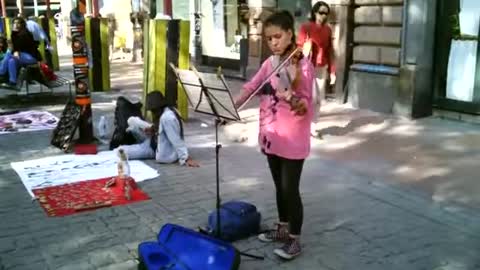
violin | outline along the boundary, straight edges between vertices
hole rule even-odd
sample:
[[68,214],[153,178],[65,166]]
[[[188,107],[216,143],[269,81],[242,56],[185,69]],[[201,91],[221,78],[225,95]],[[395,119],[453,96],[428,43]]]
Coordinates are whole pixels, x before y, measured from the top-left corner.
[[302,70],[300,64],[301,59],[303,59],[303,52],[298,48],[292,49],[290,63],[294,68],[294,74],[293,80],[290,76],[289,71],[285,68],[278,73],[285,72],[290,84],[283,93],[281,92],[277,92],[277,96],[282,97],[290,106],[292,111],[294,111],[298,115],[304,115],[307,111],[306,105],[299,97],[294,94],[298,89],[300,85],[302,76]]
[[307,111],[307,107],[305,103],[298,97],[293,94],[298,88],[300,86],[302,71],[300,66],[300,62],[303,57],[302,48],[297,47],[292,45],[288,52],[288,56],[281,61],[271,72],[261,84],[247,97],[243,103],[239,105],[237,109],[240,110],[255,96],[268,84],[273,76],[280,76],[280,73],[286,72],[285,76],[290,77],[289,73],[285,67],[290,63],[295,69],[295,75],[293,79],[289,78],[289,85],[286,87],[287,91],[282,93],[277,90],[276,93],[277,97],[282,97],[290,106],[292,111],[294,111],[298,115],[304,115]]
[[[237,110],[241,110],[249,101],[261,91],[266,84],[270,82],[271,78],[272,78],[278,74],[280,70],[286,66],[292,59],[295,61],[294,57],[298,58],[299,56],[299,52],[301,53],[302,49],[300,48],[294,48],[286,58],[276,66],[261,84],[247,97],[243,103],[238,106]],[[299,64],[300,60],[301,59],[297,59],[296,64],[297,65]],[[298,81],[296,84],[298,88]]]

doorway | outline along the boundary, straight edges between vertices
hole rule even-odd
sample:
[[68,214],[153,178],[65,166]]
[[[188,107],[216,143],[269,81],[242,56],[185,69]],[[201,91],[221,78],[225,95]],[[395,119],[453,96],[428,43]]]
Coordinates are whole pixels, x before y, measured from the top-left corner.
[[479,40],[480,2],[477,0],[438,0],[435,52],[434,93],[434,103],[437,108],[465,113],[480,115],[480,44]]

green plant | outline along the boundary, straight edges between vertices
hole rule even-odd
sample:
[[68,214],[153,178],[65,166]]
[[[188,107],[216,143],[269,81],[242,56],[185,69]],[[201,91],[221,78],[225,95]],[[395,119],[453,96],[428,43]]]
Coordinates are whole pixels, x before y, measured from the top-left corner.
[[462,35],[461,32],[460,23],[459,14],[455,14],[450,16],[450,22],[452,35],[452,39],[455,40],[479,40],[479,38],[478,36],[466,35]]

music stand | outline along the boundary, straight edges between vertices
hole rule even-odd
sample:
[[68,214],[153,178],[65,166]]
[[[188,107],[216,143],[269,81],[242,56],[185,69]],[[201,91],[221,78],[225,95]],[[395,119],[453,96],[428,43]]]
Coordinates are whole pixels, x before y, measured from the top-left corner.
[[[216,204],[217,224],[216,237],[221,239],[220,214],[220,209],[221,205],[220,192],[219,159],[219,153],[222,146],[218,141],[218,127],[224,120],[233,121],[239,121],[241,119],[236,108],[231,94],[223,75],[219,70],[217,74],[209,73],[202,73],[197,71],[192,64],[192,70],[178,69],[170,62],[170,67],[172,68],[183,88],[186,94],[189,104],[193,107],[194,111],[215,117],[215,143],[216,165]],[[238,252],[242,255],[257,259],[264,259],[263,257],[249,254],[242,252]]]

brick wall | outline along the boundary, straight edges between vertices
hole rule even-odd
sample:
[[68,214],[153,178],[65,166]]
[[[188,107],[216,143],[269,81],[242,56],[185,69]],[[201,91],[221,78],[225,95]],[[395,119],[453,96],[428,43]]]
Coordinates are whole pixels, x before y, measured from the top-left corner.
[[354,36],[354,40],[353,59],[354,63],[380,64],[391,66],[400,66],[400,57],[402,29],[403,0],[355,0],[354,23],[355,21]]

